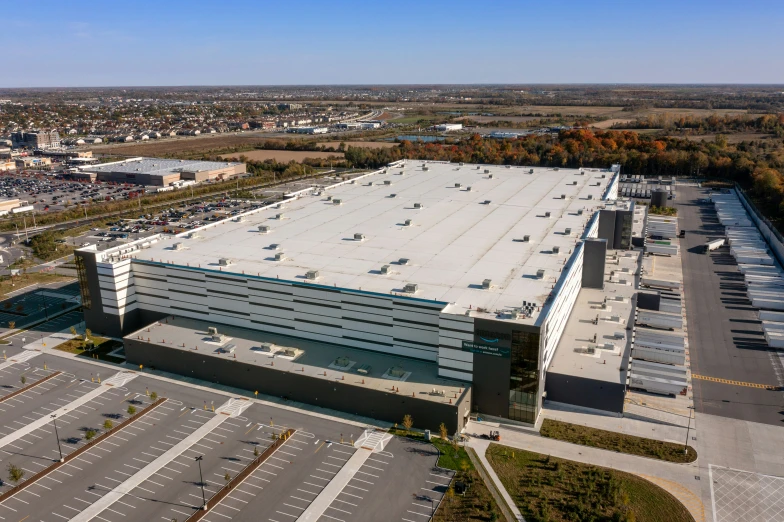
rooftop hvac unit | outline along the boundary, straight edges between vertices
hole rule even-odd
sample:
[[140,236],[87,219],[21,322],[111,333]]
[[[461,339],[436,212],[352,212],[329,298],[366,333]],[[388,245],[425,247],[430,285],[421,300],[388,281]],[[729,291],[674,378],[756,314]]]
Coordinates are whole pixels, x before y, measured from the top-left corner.
[[534,173],[534,169],[532,168],[530,169],[529,170],[529,174],[533,174]]
[[362,241],[366,238],[365,237],[363,234],[359,233],[355,233],[354,236],[354,240],[357,241]]
[[391,180],[384,180],[384,185],[392,185]]
[[487,174],[491,173],[490,172],[490,170],[488,169],[484,169],[484,173]]
[[493,177],[493,174],[489,174],[488,177],[490,179],[494,178]]
[[394,193],[393,193],[389,195],[390,198],[394,198],[398,195]]
[[566,195],[565,194],[561,194],[560,199],[566,199]]
[[212,327],[208,327],[208,334],[211,336],[217,334],[218,332],[217,328],[210,326]]
[[340,199],[333,199],[332,202],[335,205],[340,205],[342,204],[342,200]]
[[551,216],[551,212],[547,211],[544,213],[544,217],[546,218],[550,218]]
[[583,209],[578,209],[577,211],[577,215],[582,215],[583,213]]
[[408,265],[409,261],[411,261],[407,258],[400,258],[398,262],[401,265]]
[[220,343],[223,342],[224,338],[223,334],[216,333],[211,336],[211,341]]
[[565,235],[570,235],[572,230],[571,228],[565,228]]
[[470,192],[472,190],[471,186],[467,186],[466,188],[467,189],[465,190]]
[[355,184],[356,182],[357,181],[353,179],[351,180],[350,180],[349,184]]
[[265,234],[270,232],[271,231],[271,227],[267,225],[260,225],[258,228],[259,232]]
[[459,166],[464,166],[464,164],[465,163],[461,162],[460,161]]
[[356,372],[363,375],[368,375],[370,374],[372,370],[372,366],[371,366],[367,364],[361,364],[356,367]]
[[259,347],[261,351],[266,352],[272,352],[272,351],[275,346],[273,343],[267,342],[262,342]]
[[422,170],[424,171],[428,171],[429,169],[429,167],[425,166],[423,166]]
[[280,220],[284,219],[284,215],[283,213],[279,213],[277,214],[276,215],[276,219]]
[[461,186],[461,184],[459,183],[455,183],[454,186],[456,188],[460,188]]
[[481,166],[477,165],[476,170],[480,170],[481,168]]
[[311,270],[311,271],[306,272],[305,278],[309,280],[316,280],[319,276],[319,272],[315,270]]
[[327,201],[330,201],[334,198],[330,195],[329,194],[326,198]]
[[511,165],[506,165],[505,168],[507,169],[511,169]]
[[406,219],[404,222],[404,226],[411,226],[413,223],[411,219]]
[[383,265],[380,270],[380,273],[383,274],[389,274],[390,265]]
[[272,244],[270,244],[268,248],[272,250],[277,250],[280,248],[280,244],[274,243]]
[[530,240],[530,235],[524,235],[523,237],[523,241],[525,242],[529,242]]
[[592,200],[593,199],[593,195],[589,194],[587,197],[588,200]]
[[573,181],[571,184],[575,186],[577,185],[577,181]]
[[415,209],[419,209],[423,208],[423,204],[416,202],[415,202],[413,206]]
[[234,221],[237,222],[244,222],[245,220],[245,216],[237,216]]
[[228,258],[220,258],[219,261],[219,265],[222,266],[228,266],[232,264],[232,260]]
[[404,286],[403,291],[406,293],[416,293],[418,289],[418,285],[414,283],[408,283]]
[[537,278],[541,278],[540,279],[544,278],[545,272],[545,270],[543,269],[539,269],[536,274]]
[[282,252],[277,252],[276,254],[275,252],[274,259],[276,261],[283,261],[285,258],[285,254]]
[[491,279],[484,279],[482,283],[482,288],[485,289],[490,289],[491,287]]
[[190,232],[188,236],[189,239],[196,239],[202,237],[197,233],[199,232]]
[[221,348],[221,351],[224,353],[232,354],[234,353],[236,349],[236,345],[234,344],[228,344]]
[[174,249],[172,250],[182,250],[186,247],[185,246],[183,243],[179,242],[178,243],[174,243],[172,248]]
[[485,200],[481,203],[488,206],[491,202],[491,200]]
[[605,173],[604,175],[603,173],[600,177],[603,179],[606,177]]
[[560,247],[558,246],[553,246],[552,249],[552,253],[554,254],[558,254],[560,251]]

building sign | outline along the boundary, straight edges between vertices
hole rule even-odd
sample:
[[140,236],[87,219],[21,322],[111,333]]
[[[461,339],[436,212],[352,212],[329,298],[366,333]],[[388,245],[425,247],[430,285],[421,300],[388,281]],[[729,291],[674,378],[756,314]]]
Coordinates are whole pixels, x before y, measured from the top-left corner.
[[511,352],[511,348],[502,346],[486,344],[468,341],[462,341],[462,351],[486,355],[509,358]]

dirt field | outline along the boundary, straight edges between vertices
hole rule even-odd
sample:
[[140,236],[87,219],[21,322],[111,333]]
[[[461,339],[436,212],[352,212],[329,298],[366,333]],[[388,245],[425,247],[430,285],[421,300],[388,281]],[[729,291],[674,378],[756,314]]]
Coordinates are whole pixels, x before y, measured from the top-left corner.
[[475,121],[479,123],[486,123],[496,121],[524,122],[526,122],[540,119],[536,117],[522,116],[524,117],[516,116],[512,116],[500,115],[498,116],[468,116],[465,118]]
[[608,129],[616,124],[626,124],[631,122],[635,120],[628,119],[614,118],[592,124],[591,126],[598,129]]
[[[282,139],[271,135],[261,135],[254,133],[254,135],[231,135],[219,134],[205,136],[172,138],[164,139],[157,141],[149,141],[141,143],[113,144],[89,147],[94,153],[103,154],[107,153],[137,156],[153,156],[186,152],[204,152],[214,149],[251,145],[270,139]],[[287,138],[292,137],[297,135],[288,135]]]
[[[360,141],[344,141],[345,145],[354,147],[371,148],[391,148],[397,146],[398,144],[391,142],[384,142],[370,141],[366,142]],[[333,147],[337,148],[341,142],[337,141],[332,141],[328,142],[323,142],[318,144],[327,147]]]
[[334,158],[343,159],[343,153],[316,152],[310,151],[263,150],[255,150],[239,153],[223,155],[220,158],[225,159],[235,158],[238,162],[240,154],[246,156],[248,159],[256,161],[264,161],[270,159],[274,160],[280,163],[286,163],[292,161],[300,162],[307,158]]
[[[739,143],[743,141],[764,140],[775,138],[775,135],[771,134],[753,133],[739,133],[735,134],[725,134],[728,143]],[[716,134],[707,134],[705,135],[697,135],[683,136],[687,139],[694,141],[703,141],[710,142],[714,141]]]

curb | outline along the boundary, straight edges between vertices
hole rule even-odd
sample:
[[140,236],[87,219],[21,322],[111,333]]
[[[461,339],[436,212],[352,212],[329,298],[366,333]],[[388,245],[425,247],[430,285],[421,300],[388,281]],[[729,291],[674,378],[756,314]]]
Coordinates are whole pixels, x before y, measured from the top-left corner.
[[62,462],[56,462],[32,476],[31,478],[15,486],[11,489],[0,495],[0,503],[1,503],[34,484],[51,473],[90,449],[99,443],[113,436],[124,428],[153,410],[163,403],[167,401],[167,398],[161,398],[134,416],[127,419],[110,430],[100,435],[96,438],[64,457]]

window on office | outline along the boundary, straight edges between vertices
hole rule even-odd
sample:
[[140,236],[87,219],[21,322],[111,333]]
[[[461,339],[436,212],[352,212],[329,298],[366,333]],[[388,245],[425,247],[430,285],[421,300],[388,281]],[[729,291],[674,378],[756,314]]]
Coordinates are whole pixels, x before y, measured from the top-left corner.
[[76,270],[80,289],[82,303],[83,309],[91,309],[91,297],[88,284],[85,264],[82,257],[76,254],[75,259]]
[[512,331],[509,406],[509,419],[530,423],[535,423],[538,400],[539,378],[539,354],[540,334],[518,331]]

